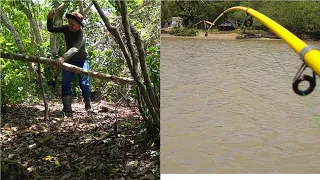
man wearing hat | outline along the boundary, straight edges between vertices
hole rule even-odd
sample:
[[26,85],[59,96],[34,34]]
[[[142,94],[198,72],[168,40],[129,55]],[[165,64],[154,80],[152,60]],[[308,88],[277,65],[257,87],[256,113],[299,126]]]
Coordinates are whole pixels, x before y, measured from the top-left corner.
[[[49,12],[47,19],[47,28],[49,32],[60,33],[64,33],[65,40],[67,49],[66,53],[56,60],[58,64],[62,64],[64,62],[77,66],[85,70],[89,71],[89,62],[86,51],[85,46],[85,41],[83,32],[81,28],[85,26],[82,24],[83,17],[79,12],[74,12],[70,14],[66,14],[66,18],[68,19],[68,25],[65,25],[57,27],[53,27],[53,18],[56,14],[54,10]],[[66,70],[62,70],[62,93],[63,111],[66,116],[72,116],[72,109],[71,105],[72,101],[71,92],[71,83],[75,73]],[[84,99],[85,104],[85,108],[88,113],[92,111],[90,101],[91,98],[89,82],[89,76],[79,75],[79,84],[82,91],[82,95]]]

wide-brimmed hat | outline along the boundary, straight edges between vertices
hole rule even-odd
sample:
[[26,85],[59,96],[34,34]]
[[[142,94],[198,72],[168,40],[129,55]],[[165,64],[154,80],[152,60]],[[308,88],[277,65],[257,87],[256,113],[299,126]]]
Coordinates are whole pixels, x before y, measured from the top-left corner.
[[67,13],[66,16],[67,19],[72,19],[76,21],[78,23],[83,27],[84,27],[83,23],[82,22],[84,18],[83,17],[80,13],[76,12],[73,12],[70,14]]

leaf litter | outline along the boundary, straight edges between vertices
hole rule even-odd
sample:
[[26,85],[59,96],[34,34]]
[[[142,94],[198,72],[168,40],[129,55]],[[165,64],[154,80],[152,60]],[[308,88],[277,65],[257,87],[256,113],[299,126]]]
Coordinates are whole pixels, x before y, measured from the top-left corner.
[[73,102],[72,107],[75,112],[73,118],[64,118],[61,112],[62,104],[59,100],[54,100],[49,102],[49,120],[44,122],[43,117],[44,107],[40,104],[22,104],[10,107],[6,113],[1,115],[1,133],[0,138],[2,146],[1,159],[7,159],[19,161],[28,171],[29,179],[122,179],[160,179],[160,148],[157,146],[147,146],[145,138],[145,131],[142,125],[142,119],[136,106],[121,105],[104,101],[96,102],[92,103],[94,113],[89,117],[84,109],[84,103],[80,101]]

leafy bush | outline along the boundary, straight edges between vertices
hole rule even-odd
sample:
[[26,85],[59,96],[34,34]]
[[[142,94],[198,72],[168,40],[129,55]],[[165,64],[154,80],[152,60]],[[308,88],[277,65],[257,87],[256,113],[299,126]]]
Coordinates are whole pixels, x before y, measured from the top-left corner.
[[[159,47],[154,46],[147,49],[146,54],[146,62],[148,69],[148,74],[150,78],[152,86],[155,92],[157,97],[160,97],[160,51]],[[135,88],[132,88],[130,91],[130,97],[131,101],[136,101],[137,99],[137,93]]]
[[21,63],[22,62],[9,61],[1,59],[0,61],[1,67],[1,105],[2,107],[6,105],[7,104],[13,104],[25,102],[27,100],[33,95],[35,94],[35,88],[34,83],[36,79],[30,75],[30,74],[25,64]]
[[[111,48],[105,48],[104,50],[94,49],[89,49],[88,53],[90,62],[90,70],[103,73],[121,77],[128,77],[129,73],[126,69],[125,64],[123,59],[119,58],[118,51],[115,51]],[[95,78],[90,78],[90,87],[93,92],[95,88],[99,88],[102,93],[102,99],[109,101],[118,101],[122,97],[121,92],[123,95],[127,94],[127,85],[122,85],[115,83]],[[78,96],[82,93],[79,91]],[[73,84],[77,85],[76,83]]]
[[169,32],[171,35],[180,36],[196,36],[198,32],[198,30],[194,28],[177,27],[176,27],[175,27]]
[[159,89],[160,87],[160,50],[156,47],[150,47],[147,52],[146,62],[149,69],[149,76],[151,77],[151,81],[154,87],[155,88]]

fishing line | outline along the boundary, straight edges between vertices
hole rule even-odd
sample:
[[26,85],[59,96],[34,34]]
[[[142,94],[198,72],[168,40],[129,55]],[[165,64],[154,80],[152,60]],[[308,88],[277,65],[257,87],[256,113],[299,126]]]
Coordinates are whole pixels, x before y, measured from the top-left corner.
[[[309,101],[306,96],[306,95],[302,90],[302,94],[299,95],[302,95],[304,98],[304,100],[308,110],[310,113],[312,117],[318,126],[319,128],[320,126],[320,125],[319,121],[313,112],[312,112]],[[171,90],[168,96],[168,97],[172,97],[171,96],[173,92],[176,88],[178,84],[179,83],[180,83],[182,77],[185,73],[186,69],[189,67],[190,63],[186,62],[187,64],[185,68],[183,70],[181,75],[180,75],[178,80]],[[280,65],[284,72],[287,74],[288,80],[290,80],[290,76],[288,72],[277,59],[277,57],[276,59],[272,53],[271,52],[272,58],[276,60],[277,64]],[[160,103],[162,104],[161,108],[165,106],[166,102],[165,100],[164,103]],[[251,23],[250,21],[250,26],[252,25],[252,21],[251,18],[253,17],[250,17]],[[195,57],[194,55],[190,55],[191,59]],[[200,44],[202,44],[205,38],[203,38]],[[196,48],[196,53],[200,47],[200,46]],[[209,31],[206,31],[205,36],[206,37],[208,32]],[[212,23],[209,29],[208,30],[213,26],[213,23]],[[221,15],[217,18],[218,19]],[[248,16],[244,17],[247,18],[247,17]],[[246,27],[248,27],[247,24]],[[302,70],[301,74],[303,72]]]
[[[190,63],[187,63],[187,66],[184,68],[182,73],[177,82],[172,89],[168,96],[169,97],[171,97],[172,92],[176,89],[177,86],[181,79],[182,75],[184,75],[185,71],[187,68],[188,66],[189,68]],[[200,43],[200,44],[204,44],[203,43],[205,39],[208,35],[208,32],[210,31],[207,31],[206,27],[206,23],[204,23],[205,29],[205,37],[203,37]],[[162,105],[161,108],[163,108],[167,101],[163,101],[165,102],[160,104]],[[195,52],[199,52],[198,51],[200,47],[199,45]],[[212,23],[208,30],[214,25]],[[194,57],[190,56],[191,58],[191,59],[195,57],[194,55]]]
[[[303,50],[306,49],[306,52],[302,51],[300,53],[300,58],[302,58],[304,62],[304,63],[299,70],[295,78],[294,79],[293,89],[295,93],[303,96],[307,107],[310,113],[318,126],[319,128],[320,126],[320,124],[316,117],[314,113],[312,113],[311,107],[310,107],[308,99],[305,97],[309,94],[310,94],[315,86],[316,78],[314,70],[313,73],[313,78],[312,78],[309,76],[305,76],[305,75],[301,77],[300,79],[301,75],[307,66],[307,64],[305,64],[304,56],[307,51],[310,50],[314,49],[314,48],[310,46],[306,46]],[[249,27],[251,26],[253,21],[251,15],[249,16],[248,13],[249,8],[246,8],[246,14],[244,22],[245,27]],[[298,86],[301,81],[303,81],[305,80],[309,81],[310,84],[308,89],[306,91],[302,91],[298,89]],[[289,79],[290,76],[289,73],[287,71],[278,60],[274,57],[272,53],[271,54],[272,56],[281,67],[287,75]],[[248,18],[247,18],[248,16],[250,17]],[[219,17],[216,19],[217,20]],[[248,23],[249,21],[249,25]]]
[[[179,77],[178,81],[177,82],[173,87],[169,94],[168,93],[168,98],[171,97],[171,96],[173,92],[176,88],[178,84],[179,84],[181,79],[186,71],[186,70],[189,66],[195,56],[191,56],[196,54],[197,53],[194,53],[191,55],[187,57],[190,57],[191,61],[189,62],[190,63],[186,62],[187,64],[185,68],[183,69],[182,73]],[[200,38],[202,39],[199,46],[197,47],[195,52],[199,52],[198,51],[200,47],[200,45],[202,45],[206,37],[202,37],[204,38]],[[162,103],[160,104],[162,105],[161,108],[165,107],[165,105],[167,101],[167,100]]]
[[[311,115],[313,120],[314,120],[318,127],[320,127],[319,119],[318,119],[312,111],[310,105],[310,104],[308,100],[306,95],[304,94],[303,93],[304,100],[308,110],[310,112],[310,116]],[[273,58],[273,60],[274,58],[279,65],[280,65],[283,70],[287,75],[286,78],[287,76],[289,82],[290,80],[291,82],[290,75],[286,69],[284,67],[278,60],[277,57],[276,59],[272,53],[270,53]]]

